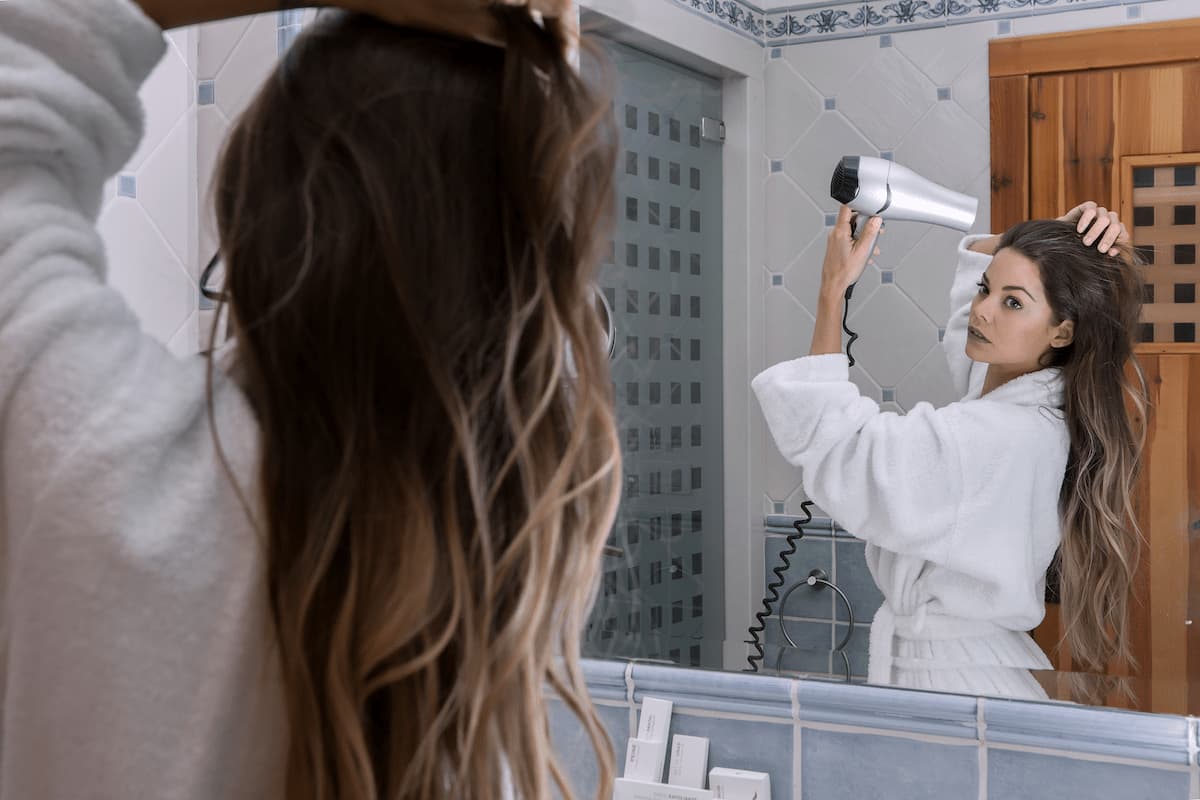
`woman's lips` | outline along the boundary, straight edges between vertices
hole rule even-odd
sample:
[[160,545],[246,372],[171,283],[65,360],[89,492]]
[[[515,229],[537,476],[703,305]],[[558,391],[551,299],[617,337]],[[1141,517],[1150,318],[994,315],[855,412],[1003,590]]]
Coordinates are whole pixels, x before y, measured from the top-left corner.
[[981,341],[986,343],[990,343],[990,340],[983,336],[978,330],[972,326],[968,328],[969,334],[978,341]]

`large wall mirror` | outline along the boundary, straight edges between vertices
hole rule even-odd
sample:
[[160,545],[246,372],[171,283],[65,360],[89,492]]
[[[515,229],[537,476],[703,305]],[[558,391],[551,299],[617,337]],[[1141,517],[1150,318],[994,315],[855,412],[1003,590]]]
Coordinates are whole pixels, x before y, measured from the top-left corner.
[[[801,475],[775,450],[748,385],[757,370],[808,353],[824,244],[838,204],[829,197],[829,177],[842,154],[888,158],[981,202],[974,232],[999,232],[1022,219],[1055,217],[1088,198],[1119,212],[1145,262],[1146,291],[1136,356],[1152,390],[1145,467],[1134,499],[1144,539],[1132,598],[1130,628],[1136,665],[1114,663],[1104,678],[1078,671],[1070,656],[1052,570],[1045,584],[1046,616],[1030,635],[1055,668],[1020,672],[1012,680],[1034,680],[1045,698],[1175,714],[1200,714],[1200,495],[1200,344],[1196,343],[1200,122],[1190,99],[1200,95],[1200,20],[1013,38],[989,20],[918,31],[767,48],[762,83],[731,75],[720,63],[628,32],[610,16],[585,10],[583,25],[603,35],[620,79],[613,110],[622,133],[617,226],[600,281],[615,318],[614,386],[624,454],[624,494],[584,647],[585,655],[856,683],[867,682],[872,621],[884,600],[868,565],[864,543],[818,506],[809,520]],[[906,413],[923,401],[938,407],[958,401],[942,352],[959,233],[923,224],[892,222],[853,299],[847,323],[860,334],[850,379],[885,411]],[[760,199],[744,202],[747,182]]]

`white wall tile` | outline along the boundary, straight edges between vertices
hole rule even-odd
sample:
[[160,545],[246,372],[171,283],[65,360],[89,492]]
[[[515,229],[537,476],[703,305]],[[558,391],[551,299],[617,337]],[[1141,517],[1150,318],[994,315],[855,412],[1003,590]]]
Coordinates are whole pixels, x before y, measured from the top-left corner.
[[956,190],[963,191],[990,161],[990,145],[986,131],[960,106],[952,102],[937,102],[914,127],[895,151],[895,160],[931,180]]
[[834,212],[839,204],[829,196],[830,180],[839,161],[844,155],[875,154],[876,147],[861,134],[839,113],[835,111],[822,113],[784,162],[784,170],[803,189],[807,192],[821,209]]
[[132,199],[123,198],[111,204],[98,221],[98,227],[105,244],[109,265],[108,282],[122,294],[140,319],[144,330],[164,342],[169,341],[189,317],[196,304],[193,285],[180,262],[138,202]]
[[255,17],[240,17],[200,26],[199,31],[197,74],[198,80],[213,79],[224,65],[235,47],[246,34]]
[[986,132],[990,127],[990,99],[988,65],[988,58],[986,53],[970,63],[951,85],[952,101],[961,106]]
[[766,181],[766,191],[767,266],[773,272],[783,272],[812,241],[824,231],[824,215],[806,194],[800,190],[787,175],[779,173],[770,176]]
[[949,315],[949,293],[956,267],[956,247],[962,236],[959,232],[933,226],[926,226],[926,234],[900,263],[896,272],[896,282],[939,328],[944,326]]
[[195,215],[191,204],[194,188],[191,176],[195,158],[195,137],[191,119],[186,116],[180,119],[174,128],[138,171],[138,199],[181,263],[189,261],[189,250],[195,228]]
[[[278,30],[276,14],[260,14],[253,18],[243,36],[239,39],[221,68],[215,75],[216,103],[230,119],[235,118],[249,103],[278,61]],[[201,43],[206,38],[202,32]]]
[[911,410],[918,402],[928,402],[938,408],[961,399],[955,390],[941,344],[936,341],[936,337],[928,353],[896,387],[896,401],[906,410]]
[[863,63],[871,58],[879,48],[876,37],[865,37],[787,47],[783,49],[783,57],[797,73],[811,83],[822,95],[830,97],[838,96],[849,84],[851,77],[860,69]]
[[995,22],[988,21],[978,23],[900,32],[893,35],[894,48],[904,55],[937,86],[948,86],[960,75],[969,63],[981,57],[986,59],[988,50],[987,42],[996,32]]
[[925,355],[932,344],[937,341],[937,329],[909,298],[893,285],[883,285],[863,305],[851,326],[861,337],[854,345],[855,357],[872,378],[882,387],[896,386]]
[[876,150],[893,150],[913,126],[937,100],[935,85],[893,47],[877,48],[875,53],[853,77],[839,99],[838,108],[873,144]]
[[145,113],[145,134],[138,149],[122,171],[136,171],[174,128],[187,113],[192,104],[194,90],[190,72],[179,49],[169,46],[164,55],[141,89],[140,95]]
[[766,130],[766,153],[770,159],[780,159],[787,154],[823,111],[823,97],[793,71],[786,61],[779,59],[768,62],[765,72],[767,121]]
[[1200,7],[1195,0],[1156,0],[1141,4],[1141,16],[1140,21],[1147,22],[1164,21],[1189,18],[1200,18]]

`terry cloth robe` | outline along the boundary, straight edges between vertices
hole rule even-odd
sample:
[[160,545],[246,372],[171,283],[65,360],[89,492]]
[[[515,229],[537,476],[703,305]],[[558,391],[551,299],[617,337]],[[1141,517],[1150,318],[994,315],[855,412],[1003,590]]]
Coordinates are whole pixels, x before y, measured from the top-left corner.
[[1028,632],[1043,620],[1045,573],[1061,541],[1058,501],[1068,456],[1069,436],[1062,413],[1061,370],[1048,369],[1021,376],[980,397],[988,365],[973,362],[965,353],[970,303],[991,257],[966,249],[977,237],[967,237],[960,243],[944,346],[953,380],[964,399],[939,409],[921,401],[906,414],[884,412],[849,380],[847,356],[840,354],[809,356],[776,365],[758,375],[752,384],[781,455],[800,469],[805,493],[855,537],[865,540],[867,564],[885,599],[871,625],[868,682],[906,687],[1045,700],[1046,694],[1028,670],[1052,667]]
[[[215,453],[205,400],[205,360],[177,358],[143,332],[118,293],[105,285],[105,248],[95,229],[103,185],[136,152],[143,122],[138,90],[166,49],[162,32],[129,0],[8,0],[0,3],[0,611],[0,800],[153,799],[282,798],[286,721],[266,597],[261,543]],[[259,430],[242,391],[219,371],[215,377],[215,422],[237,483],[249,498],[256,498]]]

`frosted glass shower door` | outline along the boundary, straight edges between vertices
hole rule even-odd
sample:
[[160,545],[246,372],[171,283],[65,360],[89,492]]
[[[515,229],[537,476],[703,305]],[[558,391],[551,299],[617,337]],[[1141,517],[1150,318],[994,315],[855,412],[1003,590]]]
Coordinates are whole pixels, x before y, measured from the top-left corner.
[[620,512],[609,542],[623,554],[605,557],[602,585],[584,646],[588,655],[668,659],[688,665],[720,667],[724,630],[722,364],[722,144],[703,137],[703,118],[721,119],[721,82],[634,49],[613,43],[608,49],[620,78],[613,108],[622,134],[618,178],[617,227],[600,281],[614,311],[617,341],[612,369],[624,460],[624,490]]

